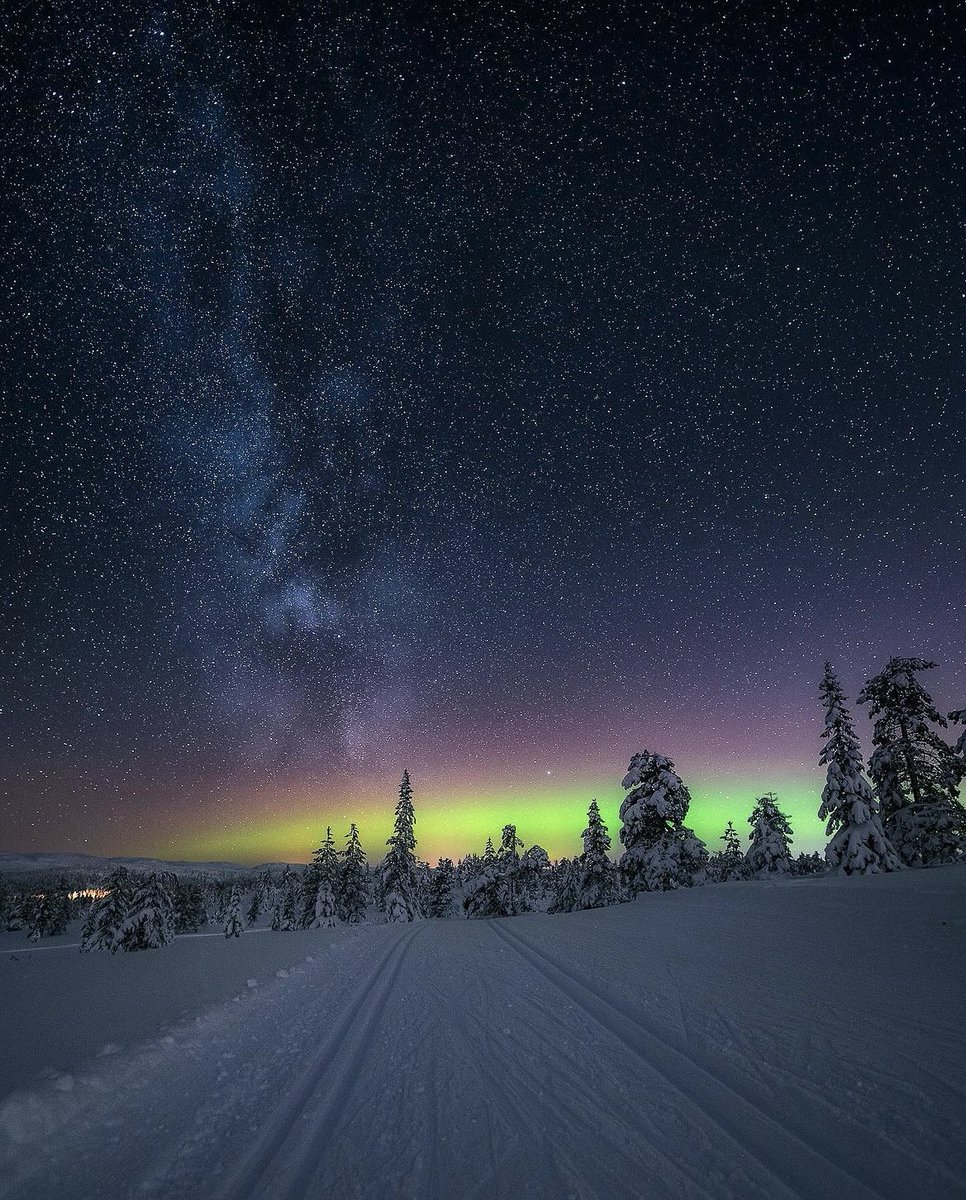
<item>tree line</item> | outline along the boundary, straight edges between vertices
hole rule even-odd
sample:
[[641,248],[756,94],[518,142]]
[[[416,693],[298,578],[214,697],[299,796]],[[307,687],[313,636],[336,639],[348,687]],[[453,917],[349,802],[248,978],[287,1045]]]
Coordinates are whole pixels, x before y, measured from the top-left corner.
[[[118,866],[86,914],[81,949],[136,950],[166,945],[176,933],[195,932],[215,919],[229,939],[266,920],[274,932],[365,922],[374,907],[388,923],[464,915],[475,919],[509,916],[535,909],[555,913],[606,907],[647,892],[781,875],[835,872],[860,875],[961,861],[966,853],[966,814],[958,793],[966,772],[966,729],[952,746],[937,731],[948,727],[918,677],[936,664],[917,658],[891,658],[883,671],[867,682],[856,699],[873,717],[872,749],[866,777],[861,747],[843,687],[828,662],[819,689],[824,715],[820,761],[827,771],[819,809],[829,840],[824,853],[792,857],[793,830],[774,793],[758,797],[752,806],[748,849],[730,821],[721,837],[723,848],[714,854],[686,823],[692,796],[668,757],[645,750],[633,756],[623,781],[619,859],[611,858],[611,839],[595,799],[590,801],[580,856],[553,862],[539,845],[525,850],[514,824],[504,826],[498,848],[489,839],[481,855],[469,854],[456,863],[443,857],[433,869],[418,859],[412,786],[407,770],[402,775],[391,834],[384,857],[373,870],[353,824],[338,850],[330,828],[304,871],[264,869],[254,883],[201,883],[166,874],[136,875]],[[22,903],[30,937],[64,930],[71,906],[53,890],[40,901],[28,895]],[[966,709],[949,713],[949,720],[966,725]],[[9,900],[0,889],[0,918]]]

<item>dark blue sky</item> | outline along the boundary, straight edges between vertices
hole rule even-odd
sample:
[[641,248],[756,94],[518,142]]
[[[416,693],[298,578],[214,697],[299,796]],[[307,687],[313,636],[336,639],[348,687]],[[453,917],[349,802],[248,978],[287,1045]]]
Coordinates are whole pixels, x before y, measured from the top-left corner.
[[450,776],[552,761],[563,775],[641,748],[673,749],[683,771],[750,773],[762,761],[792,774],[814,764],[816,688],[824,658],[833,658],[851,692],[893,652],[938,658],[933,687],[943,708],[966,699],[963,344],[963,62],[954,6],[622,5],[168,5],[25,4],[8,20],[5,66],[5,442],[3,845],[142,846],[176,815],[230,824],[230,798],[268,778],[301,778],[326,794],[377,768],[393,778],[405,759]]

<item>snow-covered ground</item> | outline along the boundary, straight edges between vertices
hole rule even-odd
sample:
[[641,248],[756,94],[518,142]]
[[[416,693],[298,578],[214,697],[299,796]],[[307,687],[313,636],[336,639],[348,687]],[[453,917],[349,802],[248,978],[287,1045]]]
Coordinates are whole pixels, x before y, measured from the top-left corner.
[[188,937],[161,951],[110,957],[19,945],[0,959],[0,1047],[8,1080],[22,1086],[27,1070],[47,1072],[0,1103],[0,1195],[20,1200],[130,1197],[510,1197],[703,1197],[928,1198],[966,1195],[966,868],[955,867],[863,879],[815,879],[708,886],[600,911],[491,921],[446,921],[283,934],[246,934],[238,941]]

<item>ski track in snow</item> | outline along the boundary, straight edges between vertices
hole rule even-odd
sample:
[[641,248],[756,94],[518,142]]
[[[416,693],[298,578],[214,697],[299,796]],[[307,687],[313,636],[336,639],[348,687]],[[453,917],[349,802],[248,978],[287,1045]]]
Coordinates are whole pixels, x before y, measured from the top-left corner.
[[300,1079],[288,1089],[285,1106],[281,1107],[252,1147],[215,1193],[219,1200],[243,1200],[270,1194],[280,1200],[303,1197],[320,1160],[324,1160],[333,1122],[348,1099],[368,1053],[366,1042],[385,1010],[408,949],[423,928],[418,925],[406,931],[387,952],[349,1002]]
[[[99,1060],[88,1075],[15,1094],[0,1106],[0,1196],[16,1200],[283,1200],[333,1195],[337,1200],[653,1200],[920,1199],[966,1196],[963,1093],[957,1065],[963,1038],[947,999],[959,987],[956,960],[940,982],[939,1003],[906,1015],[915,982],[866,1018],[861,1006],[878,987],[881,965],[871,957],[852,982],[854,950],[817,975],[823,949],[788,982],[780,955],[752,982],[712,961],[717,939],[709,923],[701,974],[690,975],[680,936],[706,901],[696,895],[656,898],[602,912],[493,921],[447,921],[320,932],[314,955],[142,1048]],[[755,893],[723,890],[710,900],[754,913]],[[831,901],[816,889],[812,913]]]
[[847,1195],[860,1200],[881,1200],[881,1193],[867,1186],[844,1167],[802,1138],[796,1131],[781,1124],[707,1065],[675,1047],[669,1040],[646,1028],[639,1014],[630,1014],[619,1004],[595,989],[570,966],[566,969],[518,935],[493,923],[494,931],[517,950],[526,961],[581,1007],[587,1018],[600,1024],[640,1060],[643,1067],[661,1078],[733,1142],[736,1155],[752,1155],[773,1179],[770,1195],[796,1197],[809,1188],[826,1195]]

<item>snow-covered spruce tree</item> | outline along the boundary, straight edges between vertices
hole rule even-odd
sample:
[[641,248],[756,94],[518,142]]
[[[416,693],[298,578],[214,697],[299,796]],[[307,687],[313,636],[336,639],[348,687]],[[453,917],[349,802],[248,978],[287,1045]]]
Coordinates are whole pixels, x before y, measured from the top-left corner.
[[619,864],[630,892],[666,890],[705,882],[708,855],[705,845],[684,822],[690,803],[689,791],[675,771],[672,760],[645,750],[633,757],[622,785],[628,792],[620,807],[621,828],[620,839],[625,848]]
[[426,916],[434,918],[446,918],[452,914],[453,902],[456,879],[454,865],[450,859],[444,857],[439,859],[437,866],[431,872],[427,892],[427,901]]
[[270,930],[275,931],[282,931],[284,927],[284,920],[286,896],[286,891],[280,882],[276,882],[273,886],[271,897],[271,913]]
[[352,823],[346,839],[346,845],[341,854],[341,864],[337,882],[337,912],[341,920],[347,923],[359,923],[365,920],[370,894],[370,882],[368,860],[360,841],[356,824]]
[[386,922],[406,922],[421,918],[422,914],[419,903],[419,874],[414,851],[417,843],[414,832],[415,818],[412,800],[412,790],[408,772],[403,770],[395,816],[393,833],[387,842],[389,849],[382,863],[382,899]]
[[530,907],[543,902],[546,889],[550,881],[550,862],[548,852],[543,848],[536,844],[529,847],[521,857],[520,864],[521,886],[525,889]]
[[247,911],[245,920],[249,928],[256,924],[262,912],[263,897],[261,888],[257,883],[252,893],[250,904]]
[[521,859],[519,851],[523,844],[517,836],[515,824],[503,827],[500,850],[495,853],[489,839],[476,876],[468,881],[464,898],[464,910],[468,916],[477,918],[506,917],[528,911],[530,906],[528,895],[521,878]]
[[959,797],[959,785],[966,772],[964,760],[942,739],[932,726],[947,727],[916,675],[936,664],[922,659],[893,657],[882,672],[866,683],[857,701],[867,706],[873,722],[873,752],[869,765],[885,834],[906,866],[928,866],[957,861],[966,853],[966,812]]
[[778,807],[777,796],[770,793],[757,800],[748,821],[752,827],[751,844],[746,855],[746,862],[749,873],[758,877],[770,874],[791,874],[790,850],[792,830],[787,817]]
[[240,911],[241,900],[238,886],[232,886],[226,908],[223,930],[226,939],[239,937],[242,931],[242,923]]
[[819,761],[828,770],[818,817],[826,822],[826,835],[831,838],[825,850],[825,859],[833,871],[849,874],[874,874],[901,869],[901,860],[885,834],[872,790],[864,775],[861,749],[840,683],[830,663],[826,662],[820,690],[825,716],[822,735],[824,742]]
[[480,872],[482,868],[482,861],[479,855],[471,852],[458,861],[456,868],[457,883],[461,886],[471,879],[475,878]]
[[796,876],[807,876],[823,874],[829,870],[827,864],[816,852],[808,853],[802,852],[792,861],[792,874]]
[[134,883],[126,867],[116,867],[105,880],[106,894],[92,905],[84,924],[81,937],[81,951],[104,950],[114,953],[121,948],[120,931],[128,913],[132,899]]
[[954,752],[964,760],[964,776],[966,776],[966,708],[953,711],[948,714],[948,720],[956,724],[962,724],[964,728],[957,741],[954,747]]
[[28,936],[33,940],[63,934],[67,930],[71,917],[71,904],[66,880],[62,877],[56,884],[46,882],[42,884],[40,894],[35,896],[27,924]]
[[516,915],[529,910],[530,906],[526,890],[521,877],[521,852],[524,843],[517,835],[516,825],[509,824],[503,827],[501,839],[501,846],[497,856],[502,882],[503,904],[505,915]]
[[553,873],[553,895],[547,911],[551,914],[570,912],[577,908],[579,897],[579,861],[565,858],[556,863]]
[[193,881],[174,878],[170,889],[174,912],[174,927],[176,933],[194,933],[207,923],[208,917],[203,889],[199,884]]
[[315,888],[315,897],[312,923],[314,928],[333,927],[338,923],[336,907],[336,895],[340,870],[339,858],[332,836],[331,827],[327,827],[325,839],[313,854],[313,876]]
[[591,799],[587,816],[587,827],[582,834],[584,851],[577,864],[576,897],[575,907],[579,909],[595,909],[618,903],[620,896],[616,867],[607,854],[612,844],[606,826],[601,817],[596,799]]
[[714,877],[718,882],[728,882],[746,879],[748,874],[744,852],[741,845],[740,837],[732,822],[728,821],[724,832],[719,840],[724,841],[724,849],[713,857],[712,866]]
[[223,925],[226,916],[228,903],[231,889],[229,884],[219,880],[214,886],[214,901],[213,905],[214,917],[217,924]]
[[24,900],[22,907],[23,924],[28,940],[36,942],[40,940],[43,934],[46,921],[45,912],[45,897],[31,893]]
[[281,930],[292,931],[306,927],[307,919],[304,892],[297,874],[286,866],[283,871],[282,888]]
[[478,872],[466,880],[464,887],[463,907],[467,916],[473,918],[494,918],[506,916],[504,887],[501,866],[495,853],[480,859]]
[[127,912],[118,932],[120,947],[127,952],[164,947],[174,938],[174,916],[172,903],[166,882],[160,875],[152,873],[144,876],[135,884]]
[[32,884],[30,889],[23,897],[21,906],[22,924],[28,939],[35,942],[39,940],[48,933],[52,900],[49,883],[41,880]]

